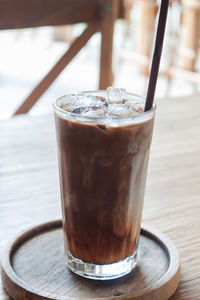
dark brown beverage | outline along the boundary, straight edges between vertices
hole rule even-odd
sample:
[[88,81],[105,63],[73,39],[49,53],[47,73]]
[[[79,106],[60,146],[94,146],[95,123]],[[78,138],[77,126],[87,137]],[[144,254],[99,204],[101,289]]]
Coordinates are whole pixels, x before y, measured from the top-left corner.
[[[146,113],[141,113],[141,104],[134,107],[135,112],[130,115],[130,107],[126,104],[127,111],[120,111],[117,107],[125,107],[126,99],[121,99],[120,103],[116,102],[110,103],[96,92],[99,106],[91,105],[89,111],[84,106],[76,108],[69,106],[67,97],[59,102],[60,109],[55,112],[57,134],[62,204],[63,216],[63,224],[66,246],[66,250],[75,258],[85,262],[99,265],[110,264],[121,261],[133,255],[136,251],[140,230],[142,210],[150,144],[151,144],[154,116],[153,111]],[[108,105],[115,107],[109,110]]]

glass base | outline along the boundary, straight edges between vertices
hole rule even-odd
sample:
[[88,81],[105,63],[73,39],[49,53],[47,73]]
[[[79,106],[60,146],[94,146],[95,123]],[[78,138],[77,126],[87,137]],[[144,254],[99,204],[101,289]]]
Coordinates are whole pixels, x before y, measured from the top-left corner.
[[67,265],[71,271],[83,277],[84,277],[96,280],[106,280],[118,278],[123,276],[127,274],[133,270],[136,265],[136,260],[137,254],[136,252],[132,255],[123,260],[111,264],[99,265],[83,262],[83,261],[74,257],[68,252],[66,252],[66,255]]

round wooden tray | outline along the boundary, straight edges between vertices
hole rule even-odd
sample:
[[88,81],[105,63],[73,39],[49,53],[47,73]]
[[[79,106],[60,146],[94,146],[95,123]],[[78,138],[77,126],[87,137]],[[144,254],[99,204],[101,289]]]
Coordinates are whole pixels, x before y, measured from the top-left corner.
[[142,226],[138,252],[138,263],[135,269],[127,275],[121,278],[113,280],[99,281],[82,278],[68,270],[65,262],[63,241],[62,224],[60,220],[39,225],[25,232],[10,242],[3,255],[2,262],[2,279],[4,287],[8,294],[15,300],[34,299],[56,299],[63,300],[74,299],[85,300],[92,299],[105,300],[128,299],[147,300],[151,299],[158,300],[164,300],[169,298],[176,290],[180,279],[180,267],[179,256],[175,247],[169,239],[156,230],[146,226]]

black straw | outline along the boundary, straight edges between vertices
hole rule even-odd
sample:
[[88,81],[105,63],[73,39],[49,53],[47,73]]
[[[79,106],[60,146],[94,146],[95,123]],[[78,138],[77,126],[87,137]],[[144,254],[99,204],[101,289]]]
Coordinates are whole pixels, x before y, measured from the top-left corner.
[[162,0],[160,11],[158,24],[156,38],[154,51],[151,69],[149,82],[146,100],[144,112],[150,110],[153,104],[154,97],[157,81],[158,74],[159,70],[160,60],[162,52],[163,42],[166,24],[167,14],[168,12],[169,0]]

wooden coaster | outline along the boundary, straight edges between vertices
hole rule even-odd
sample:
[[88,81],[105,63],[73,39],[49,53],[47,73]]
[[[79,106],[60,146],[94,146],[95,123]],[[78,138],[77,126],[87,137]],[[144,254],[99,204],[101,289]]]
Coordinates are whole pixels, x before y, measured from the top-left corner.
[[37,226],[25,232],[9,243],[9,244],[3,255],[2,264],[2,280],[5,289],[14,300],[34,299],[85,300],[94,299],[103,300],[128,299],[147,300],[151,299],[158,300],[168,299],[176,290],[180,279],[180,267],[179,256],[175,247],[170,240],[156,230],[146,226],[142,226],[138,252],[138,263],[136,267],[132,272],[125,276],[114,280],[99,281],[82,278],[68,270],[65,262],[63,241],[62,224],[60,220]]

